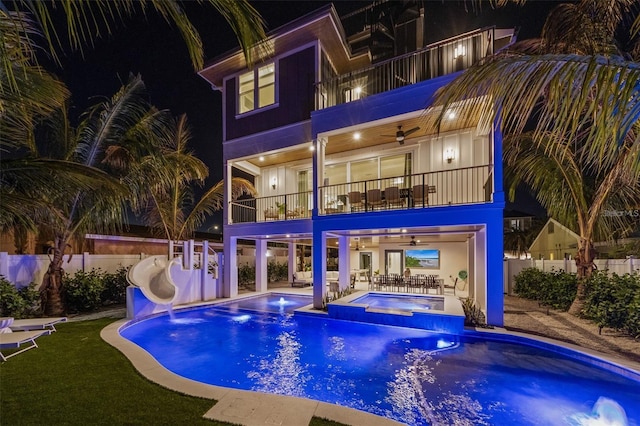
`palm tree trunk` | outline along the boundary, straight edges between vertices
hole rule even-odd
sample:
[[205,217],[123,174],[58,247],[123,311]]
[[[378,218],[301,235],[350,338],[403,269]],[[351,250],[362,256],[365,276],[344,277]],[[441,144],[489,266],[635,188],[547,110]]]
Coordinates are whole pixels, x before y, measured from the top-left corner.
[[50,261],[47,271],[44,276],[40,291],[41,303],[45,316],[60,316],[65,314],[64,304],[62,300],[62,279],[64,275],[64,271],[62,267],[64,252],[67,244],[63,237],[57,236],[55,240],[54,247],[52,248],[53,256]]
[[576,296],[569,309],[569,313],[577,316],[581,315],[585,303],[586,283],[591,276],[595,268],[594,260],[595,258],[595,250],[591,241],[587,239],[580,239],[578,250],[575,260],[577,268],[577,287]]

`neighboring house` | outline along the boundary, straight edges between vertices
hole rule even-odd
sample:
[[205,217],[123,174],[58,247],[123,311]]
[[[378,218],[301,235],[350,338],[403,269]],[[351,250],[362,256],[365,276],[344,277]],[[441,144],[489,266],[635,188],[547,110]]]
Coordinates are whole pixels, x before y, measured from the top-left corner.
[[504,231],[505,233],[513,230],[522,231],[527,231],[532,227],[535,217],[534,215],[515,210],[505,209],[503,213],[503,218]]
[[550,218],[540,232],[529,248],[532,259],[539,259],[556,260],[573,258],[577,252],[578,243],[580,236],[554,219]]
[[[402,274],[409,255],[430,257],[425,266],[413,267],[411,272],[436,274],[448,281],[462,270],[467,270],[469,294],[486,313],[488,323],[500,326],[503,322],[503,210],[504,206],[501,135],[494,124],[477,117],[462,122],[456,109],[447,112],[439,134],[429,128],[440,108],[429,104],[434,92],[451,81],[458,72],[513,41],[513,30],[484,28],[426,46],[423,41],[424,13],[417,8],[385,22],[396,22],[396,32],[384,32],[380,23],[366,20],[381,13],[350,14],[349,20],[364,19],[360,26],[342,23],[333,6],[326,6],[271,32],[265,45],[269,52],[249,70],[239,49],[211,61],[199,74],[222,94],[224,178],[227,184],[224,214],[224,254],[236,253],[239,239],[256,241],[256,292],[267,290],[267,243],[272,242],[288,243],[290,277],[303,267],[296,257],[299,247],[311,248],[314,305],[319,308],[328,289],[327,272],[338,266],[339,287],[348,287],[351,274],[361,276],[373,272]],[[229,200],[231,176],[240,172],[252,177],[259,194],[255,199]],[[227,298],[237,294],[238,257],[225,255],[223,294]],[[405,52],[401,47],[411,46],[411,52],[392,57],[380,53],[379,37],[388,37],[398,33],[390,52]],[[363,30],[349,35],[347,27]],[[368,9],[384,6],[374,3]]]

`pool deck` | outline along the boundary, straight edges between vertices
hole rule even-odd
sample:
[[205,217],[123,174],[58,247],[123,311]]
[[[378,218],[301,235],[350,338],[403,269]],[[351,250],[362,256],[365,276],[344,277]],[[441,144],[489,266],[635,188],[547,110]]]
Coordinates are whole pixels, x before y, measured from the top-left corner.
[[[144,377],[167,388],[185,394],[218,401],[215,405],[204,414],[204,418],[248,426],[261,425],[307,426],[314,416],[331,420],[350,425],[397,425],[401,423],[365,412],[336,405],[308,399],[226,388],[205,384],[184,378],[173,373],[163,367],[148,353],[133,343],[121,337],[118,330],[130,320],[124,319],[115,322],[104,328],[101,333],[101,337],[124,354]],[[600,358],[610,365],[619,366],[623,370],[631,370],[640,375],[640,363],[625,359],[610,356],[594,350],[544,337],[498,329],[489,330],[477,329],[478,333],[490,333],[494,335],[513,336],[534,340],[544,345],[549,344],[559,346],[563,351],[570,350]],[[311,294],[310,288],[301,289],[282,287],[269,290],[275,293]],[[240,297],[253,297],[255,293],[241,294]],[[216,302],[229,302],[228,298]],[[315,311],[319,316],[327,313]]]

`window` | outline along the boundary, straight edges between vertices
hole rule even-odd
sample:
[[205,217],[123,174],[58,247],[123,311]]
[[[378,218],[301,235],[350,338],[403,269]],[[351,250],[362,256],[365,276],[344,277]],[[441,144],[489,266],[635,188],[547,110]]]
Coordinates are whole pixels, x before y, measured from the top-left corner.
[[275,103],[275,64],[272,63],[240,75],[238,79],[238,112],[240,114],[251,111],[257,108],[261,108]]

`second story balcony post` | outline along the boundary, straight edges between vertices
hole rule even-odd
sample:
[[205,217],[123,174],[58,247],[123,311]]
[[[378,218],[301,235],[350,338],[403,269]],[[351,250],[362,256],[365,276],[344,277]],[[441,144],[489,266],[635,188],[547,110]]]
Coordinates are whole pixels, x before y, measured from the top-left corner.
[[314,177],[313,182],[314,183],[313,192],[315,197],[314,208],[316,210],[315,214],[323,214],[320,210],[323,205],[323,201],[324,195],[323,191],[318,189],[326,185],[324,181],[325,153],[328,140],[324,137],[318,137],[316,143],[316,149],[314,153],[315,157],[315,166],[313,170]]

